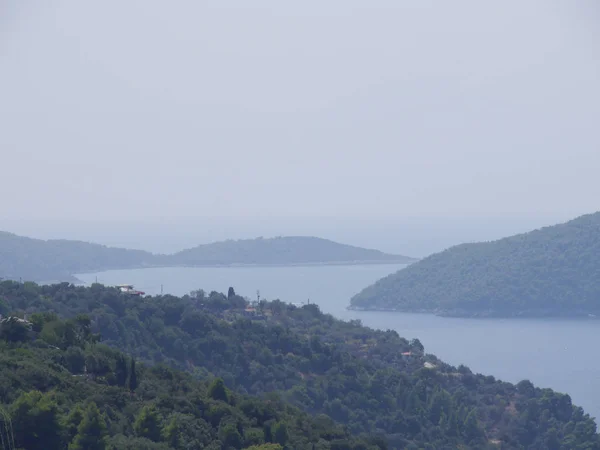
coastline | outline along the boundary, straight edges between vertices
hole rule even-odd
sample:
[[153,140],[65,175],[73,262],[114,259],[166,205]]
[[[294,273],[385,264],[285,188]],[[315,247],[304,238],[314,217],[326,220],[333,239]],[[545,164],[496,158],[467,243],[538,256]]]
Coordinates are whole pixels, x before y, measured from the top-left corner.
[[363,307],[350,305],[345,308],[350,311],[369,312],[404,313],[432,315],[447,318],[476,319],[547,319],[596,320],[600,319],[600,316],[591,312],[584,311],[572,312],[567,314],[556,311],[526,310],[507,312],[494,311],[492,310],[478,311],[431,309],[389,308]]
[[213,268],[274,268],[297,267],[343,266],[383,265],[410,265],[418,260],[412,260],[408,262],[405,260],[356,260],[354,261],[326,261],[308,262],[286,263],[238,263],[216,264],[171,264],[149,265],[142,265],[126,267],[120,267],[102,268],[95,270],[90,270],[80,271],[67,275],[67,276],[79,283],[83,282],[76,276],[81,275],[105,272],[116,270],[164,269],[165,268],[204,268],[208,269]]

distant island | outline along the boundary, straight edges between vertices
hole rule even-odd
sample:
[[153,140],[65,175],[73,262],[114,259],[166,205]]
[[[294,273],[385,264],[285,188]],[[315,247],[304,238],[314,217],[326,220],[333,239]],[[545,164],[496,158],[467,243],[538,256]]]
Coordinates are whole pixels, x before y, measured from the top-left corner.
[[552,226],[490,242],[459,245],[428,257],[378,281],[353,297],[350,303],[350,309],[433,313],[446,316],[481,317],[600,317],[600,213],[583,216],[563,224]]
[[342,244],[322,238],[298,236],[288,237],[264,238],[237,240],[231,240],[202,245],[167,256],[164,261],[169,265],[209,266],[232,265],[287,265],[310,264],[334,264],[401,263],[415,262],[414,258],[384,253],[378,250],[368,249]]
[[409,263],[416,260],[409,257],[384,253],[380,251],[347,245],[320,238],[299,236],[222,241],[199,246],[168,255],[153,254],[145,251],[110,247],[86,242],[70,240],[42,240],[19,236],[8,232],[0,232],[0,278],[29,280],[34,281],[77,281],[73,274],[106,270],[177,266],[206,267],[244,265],[269,265],[280,266],[318,264],[360,264]]

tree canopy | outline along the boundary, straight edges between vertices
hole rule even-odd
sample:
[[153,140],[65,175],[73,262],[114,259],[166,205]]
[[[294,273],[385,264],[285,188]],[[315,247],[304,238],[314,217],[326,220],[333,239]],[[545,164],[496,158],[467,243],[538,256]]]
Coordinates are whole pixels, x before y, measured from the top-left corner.
[[[466,366],[453,367],[426,353],[419,340],[408,341],[393,331],[377,331],[362,326],[359,321],[343,322],[322,313],[316,305],[297,307],[278,301],[261,301],[250,317],[237,296],[197,291],[193,296],[175,297],[171,295],[135,298],[98,284],[84,289],[66,283],[48,286],[0,282],[0,296],[16,315],[36,312],[38,335],[34,330],[21,342],[6,342],[7,346],[31,345],[48,355],[60,354],[61,365],[77,376],[68,380],[104,380],[108,386],[121,392],[115,399],[149,397],[163,388],[157,384],[179,385],[181,379],[201,381],[204,402],[210,405],[210,416],[201,416],[214,427],[217,439],[248,446],[269,443],[292,448],[298,426],[272,415],[268,406],[272,402],[285,410],[298,408],[314,416],[314,423],[300,433],[317,433],[328,438],[321,448],[347,448],[335,441],[363,438],[381,448],[496,448],[499,441],[504,449],[547,448],[548,442],[557,442],[564,448],[599,448],[595,422],[572,402],[568,395],[537,388],[527,381],[515,385],[472,373]],[[136,448],[134,442],[150,442],[154,445],[179,445],[179,430],[196,427],[187,419],[160,409],[160,404],[149,403],[137,405],[124,437],[117,437],[107,423],[109,439],[120,441],[121,448]],[[54,370],[20,368],[0,371],[7,379],[0,386],[13,386],[0,394],[5,403],[15,402],[20,383],[31,381],[31,387],[43,393],[52,391],[53,382],[35,383],[42,372],[45,379],[54,375]],[[263,425],[243,428],[222,420],[228,405],[237,407],[247,416],[255,417]],[[81,314],[89,315],[91,330],[74,334],[82,338],[63,341],[64,323],[86,323]],[[132,356],[136,358],[136,390],[130,388],[131,373],[122,374]],[[145,382],[148,373],[165,374],[152,388]],[[156,423],[160,416],[161,438],[148,424]],[[263,399],[266,403],[238,400],[248,395]],[[102,344],[98,343],[96,332],[102,334]],[[102,411],[102,403],[90,397]],[[50,342],[67,342],[60,347]],[[187,409],[174,411],[186,415]]]
[[534,317],[555,316],[583,317],[600,315],[600,213],[595,213],[561,224],[491,242],[459,245],[428,257],[384,278],[366,288],[351,299],[351,307],[363,309],[431,312],[444,315],[471,316],[530,316]]

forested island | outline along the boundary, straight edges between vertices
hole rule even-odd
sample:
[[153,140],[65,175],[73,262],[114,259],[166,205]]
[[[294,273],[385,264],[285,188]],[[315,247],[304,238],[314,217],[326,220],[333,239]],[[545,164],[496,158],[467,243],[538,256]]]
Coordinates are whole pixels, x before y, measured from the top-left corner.
[[409,257],[384,253],[378,250],[368,249],[342,244],[322,238],[300,236],[231,240],[202,245],[167,256],[167,264],[174,265],[206,266],[233,265],[281,265],[355,263],[359,264],[378,263],[409,263],[416,260]]
[[309,264],[359,264],[382,263],[405,263],[414,262],[413,258],[337,243],[329,240],[313,237],[285,237],[232,240],[203,245],[168,255],[153,254],[145,251],[110,247],[86,242],[69,240],[45,240],[28,238],[5,232],[0,232],[0,278],[40,281],[76,281],[73,274],[106,270],[174,266],[274,265],[279,266]]
[[[377,331],[362,326],[359,321],[344,322],[322,313],[316,305],[295,306],[278,301],[249,303],[231,288],[227,294],[199,290],[183,297],[165,296],[134,297],[98,284],[83,288],[67,283],[41,286],[30,282],[0,282],[0,313],[5,317],[0,324],[0,400],[5,424],[9,418],[17,449],[181,449],[391,449],[600,449],[595,421],[571,403],[570,396],[535,387],[528,381],[512,384],[472,372],[465,366],[454,367],[427,353],[418,340],[407,341],[393,331]],[[10,431],[1,426],[4,440]]]
[[351,298],[351,307],[356,309],[435,313],[441,315],[474,317],[600,317],[600,212],[579,217],[569,222],[490,242],[459,245],[428,257],[380,280]]

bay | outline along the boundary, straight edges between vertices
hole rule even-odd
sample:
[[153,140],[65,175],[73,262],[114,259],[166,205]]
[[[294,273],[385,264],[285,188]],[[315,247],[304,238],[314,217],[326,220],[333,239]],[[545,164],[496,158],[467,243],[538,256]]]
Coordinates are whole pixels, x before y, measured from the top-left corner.
[[600,321],[593,320],[549,319],[473,319],[447,318],[424,314],[350,311],[346,309],[351,296],[383,276],[401,269],[403,265],[366,265],[267,267],[188,268],[158,268],[110,271],[76,275],[86,285],[95,281],[108,285],[131,284],[148,294],[170,293],[176,295],[184,295],[195,289],[224,292],[232,285],[238,294],[253,298],[260,292],[260,297],[271,300],[278,298],[289,303],[317,303],[323,311],[343,320],[360,319],[364,325],[374,328],[395,330],[407,339],[417,338],[424,344],[426,351],[453,365],[465,364],[474,371],[512,382],[528,379],[540,387],[547,387],[569,394],[575,403],[583,407],[592,417],[600,417],[600,362],[595,356],[596,344],[600,339]]

